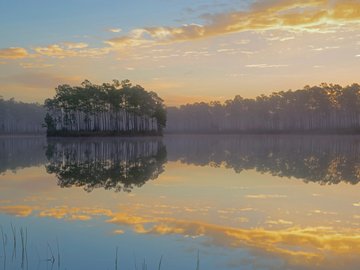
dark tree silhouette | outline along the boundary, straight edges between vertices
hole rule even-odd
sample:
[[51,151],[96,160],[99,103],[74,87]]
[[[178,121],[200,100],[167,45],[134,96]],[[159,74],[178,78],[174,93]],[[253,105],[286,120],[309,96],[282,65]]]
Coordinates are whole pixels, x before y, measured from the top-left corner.
[[112,84],[106,83],[99,85],[93,84],[86,80],[79,86],[60,85],[56,89],[56,94],[54,98],[45,100],[45,106],[48,111],[45,117],[45,123],[48,135],[92,135],[96,134],[103,135],[126,134],[161,134],[166,122],[166,113],[163,101],[155,92],[148,92],[139,85],[133,86],[127,79],[121,82],[114,80]]
[[46,153],[48,160],[46,167],[48,173],[55,174],[58,179],[58,184],[62,187],[82,187],[89,192],[96,188],[101,188],[129,192],[135,187],[140,187],[145,184],[148,180],[156,179],[163,171],[163,166],[166,161],[166,149],[161,140],[151,139],[135,140],[104,139],[100,140],[90,140],[86,141],[62,140],[49,141]]

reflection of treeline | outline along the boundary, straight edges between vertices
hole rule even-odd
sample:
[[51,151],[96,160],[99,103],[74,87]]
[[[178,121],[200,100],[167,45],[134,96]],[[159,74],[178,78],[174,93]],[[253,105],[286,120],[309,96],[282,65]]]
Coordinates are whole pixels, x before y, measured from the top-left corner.
[[99,140],[61,140],[49,141],[46,153],[48,160],[46,167],[48,173],[55,174],[58,179],[58,184],[62,187],[83,187],[88,191],[101,187],[107,189],[112,189],[116,191],[131,191],[133,187],[141,187],[147,180],[156,179],[163,171],[163,166],[166,161],[166,150],[160,139],[138,139],[134,140],[106,139]]
[[113,83],[105,83],[101,85],[92,84],[88,81],[84,81],[80,86],[59,85],[56,89],[56,94],[54,98],[46,100],[45,105],[48,111],[45,119],[48,135],[90,135],[99,134],[103,135],[124,134],[160,134],[166,122],[166,114],[162,99],[154,92],[145,91],[145,89],[138,85],[133,86],[127,79],[121,82],[114,80]]
[[259,172],[264,173],[270,173],[275,176],[286,177],[294,177],[309,182],[316,182],[322,184],[336,184],[342,182],[357,184],[360,180],[360,138],[355,136],[283,136],[247,135],[237,136],[233,135],[213,136],[205,136],[174,136],[166,137],[166,142],[168,153],[168,161],[174,161],[179,160],[188,164],[193,164],[201,166],[211,166],[218,167],[222,166],[233,169],[238,173],[244,170],[249,170],[254,169]]
[[166,130],[168,132],[183,132],[236,133],[244,133],[248,132],[257,133],[319,132],[347,132],[351,133],[360,131],[360,85],[356,84],[344,87],[337,85],[321,84],[323,85],[311,87],[307,86],[300,90],[292,91],[283,91],[274,93],[270,95],[262,95],[252,99],[244,98],[237,96],[233,99],[222,103],[218,102],[204,103],[205,102],[185,105],[178,108],[168,108],[168,124]]
[[8,137],[4,136],[0,138],[0,174],[8,170],[14,170],[34,166],[38,166],[43,165],[46,161],[46,157],[44,151],[46,144],[45,138],[38,136],[40,137]]
[[37,104],[18,102],[13,99],[7,100],[3,100],[0,95],[0,134],[25,133],[44,133],[45,129],[42,127],[43,119],[45,113],[45,109],[41,105]]

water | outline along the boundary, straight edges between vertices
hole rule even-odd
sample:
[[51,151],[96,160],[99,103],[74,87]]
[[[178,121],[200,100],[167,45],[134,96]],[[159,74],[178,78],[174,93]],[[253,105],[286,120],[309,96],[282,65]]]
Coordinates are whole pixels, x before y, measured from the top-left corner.
[[192,269],[224,269],[358,269],[360,249],[360,136],[202,136],[166,136],[162,138],[124,138],[48,139],[41,137],[0,137],[0,225],[0,269],[157,269],[162,255],[161,269],[179,270]]

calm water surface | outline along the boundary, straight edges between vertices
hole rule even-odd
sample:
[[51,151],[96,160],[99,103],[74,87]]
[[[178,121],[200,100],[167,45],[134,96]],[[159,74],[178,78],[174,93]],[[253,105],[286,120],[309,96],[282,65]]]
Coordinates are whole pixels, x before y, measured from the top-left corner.
[[360,255],[360,137],[352,136],[166,136],[162,138],[144,138],[48,139],[41,137],[0,137],[0,269],[157,269],[162,255],[161,269],[180,270],[197,268],[206,270],[231,269],[359,269]]

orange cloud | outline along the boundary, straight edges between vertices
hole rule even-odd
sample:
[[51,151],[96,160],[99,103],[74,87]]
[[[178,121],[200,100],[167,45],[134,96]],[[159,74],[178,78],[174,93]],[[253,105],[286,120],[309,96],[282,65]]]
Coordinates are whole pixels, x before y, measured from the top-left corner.
[[[235,228],[200,222],[175,219],[176,218],[146,218],[124,214],[120,214],[120,219],[117,218],[119,214],[116,214],[109,222],[120,225],[132,225],[135,232],[145,234],[157,234],[161,235],[176,234],[193,237],[206,237],[212,244],[232,248],[238,248],[243,247],[252,248],[258,251],[264,251],[271,254],[276,254],[284,257],[289,262],[297,264],[313,264],[322,263],[332,256],[339,256],[341,257],[355,255],[360,252],[360,243],[359,230],[347,231],[340,231],[325,227],[311,227],[303,228],[293,227],[281,230],[268,230],[261,228],[253,228],[247,229]],[[290,221],[279,220],[271,223],[283,225],[291,225]]]
[[11,48],[0,49],[0,59],[20,59],[27,58],[31,56],[27,51],[26,49],[18,47],[9,47]]
[[83,43],[69,43],[69,42],[61,45],[57,44],[53,44],[45,47],[38,47],[34,48],[35,52],[42,56],[46,56],[55,58],[76,57],[92,57],[96,58],[107,54],[110,52],[110,48],[87,48],[89,44]]
[[100,208],[79,208],[75,207],[61,206],[62,207],[58,207],[42,210],[39,214],[40,217],[50,217],[58,219],[77,220],[79,220],[84,221],[89,220],[96,216],[100,216],[104,215],[107,216],[111,216],[112,214],[113,213],[109,210]]
[[10,206],[0,206],[0,212],[3,213],[10,215],[13,215],[23,217],[29,216],[32,212],[32,208],[30,206],[22,205],[14,205]]
[[276,2],[270,1],[265,4],[256,4],[248,11],[241,11],[202,16],[208,21],[205,25],[189,24],[178,27],[147,27],[133,30],[129,35],[111,39],[105,42],[114,47],[138,46],[150,44],[159,44],[173,42],[193,40],[232,33],[248,31],[258,31],[279,29],[297,31],[321,31],[324,27],[337,26],[347,23],[360,23],[360,5],[359,1],[344,1],[316,0],[294,1],[285,0]]

